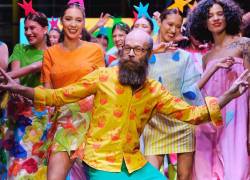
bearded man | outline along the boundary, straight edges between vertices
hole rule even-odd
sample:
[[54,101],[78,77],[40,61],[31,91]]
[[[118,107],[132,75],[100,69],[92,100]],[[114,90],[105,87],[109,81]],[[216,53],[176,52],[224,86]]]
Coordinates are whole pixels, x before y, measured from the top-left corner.
[[193,124],[198,124],[203,122],[212,121],[214,125],[218,126],[222,124],[220,109],[234,98],[239,96],[245,92],[248,88],[247,79],[249,76],[249,72],[244,72],[224,95],[217,99],[212,97],[205,98],[206,105],[197,107],[189,105],[180,99],[173,96],[157,81],[147,78],[148,66],[148,59],[151,55],[153,44],[152,38],[146,33],[140,30],[134,30],[127,35],[123,49],[119,67],[107,68],[101,68],[89,74],[76,83],[60,89],[45,89],[40,87],[34,88],[25,87],[18,84],[13,80],[1,69],[1,74],[5,77],[6,83],[0,85],[0,90],[7,90],[14,93],[20,94],[33,100],[38,108],[45,105],[52,106],[61,106],[67,103],[78,101],[90,95],[95,95],[94,102],[94,106],[90,123],[90,127],[86,136],[86,141],[83,149],[78,150],[78,155],[82,155],[82,159],[87,166],[90,179],[165,179],[165,177],[155,168],[147,162],[140,151],[139,142],[139,138],[145,126],[154,113],[158,112],[166,116]]

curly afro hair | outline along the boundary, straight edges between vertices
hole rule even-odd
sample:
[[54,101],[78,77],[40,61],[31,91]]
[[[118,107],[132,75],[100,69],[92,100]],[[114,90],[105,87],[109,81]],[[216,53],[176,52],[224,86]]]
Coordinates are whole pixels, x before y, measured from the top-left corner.
[[239,6],[230,0],[201,0],[197,5],[195,9],[189,13],[187,23],[187,27],[190,32],[191,35],[201,42],[213,42],[213,40],[212,33],[208,30],[207,26],[207,22],[209,11],[210,8],[215,4],[219,4],[223,9],[226,22],[226,28],[225,30],[227,34],[231,35],[235,35],[239,33],[240,31],[241,23],[242,11]]

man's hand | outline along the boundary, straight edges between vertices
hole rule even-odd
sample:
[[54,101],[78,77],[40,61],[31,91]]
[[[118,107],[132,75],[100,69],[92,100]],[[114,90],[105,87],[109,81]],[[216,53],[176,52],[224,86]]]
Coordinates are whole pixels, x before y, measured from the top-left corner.
[[0,86],[0,90],[6,90],[12,92],[16,93],[15,92],[19,89],[20,89],[20,85],[14,80],[1,68],[0,69],[0,80],[1,78]]
[[239,79],[236,79],[230,88],[227,92],[231,97],[235,98],[240,96],[248,89],[249,85],[248,80],[250,77],[250,72],[249,70],[245,70],[238,78]]
[[248,89],[249,85],[248,80],[250,77],[250,72],[249,70],[245,70],[234,82],[230,88],[219,98],[219,102],[220,108],[222,108],[233,99],[238,97],[240,96]]
[[14,80],[1,68],[0,69],[0,76],[1,74],[4,78],[4,82],[2,83],[0,83],[0,91],[9,91],[23,96],[32,100],[34,99],[34,89],[32,88],[26,87],[19,84]]

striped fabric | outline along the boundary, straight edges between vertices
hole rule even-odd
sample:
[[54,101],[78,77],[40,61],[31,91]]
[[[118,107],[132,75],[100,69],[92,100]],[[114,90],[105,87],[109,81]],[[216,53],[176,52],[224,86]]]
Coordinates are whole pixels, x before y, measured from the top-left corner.
[[[197,71],[193,62],[190,58],[190,54],[183,50],[178,49],[174,52],[170,52],[153,55],[155,56],[155,60],[149,62],[149,76],[159,81],[170,91],[172,95],[179,97],[185,100],[191,104],[199,105],[202,104],[203,100],[202,96],[199,91],[196,87],[195,83],[200,77],[200,73]],[[175,153],[191,152],[194,151],[194,126],[184,123],[180,121],[176,122],[172,119],[156,114],[158,115],[153,116],[149,123],[145,127],[143,136],[144,140],[145,151],[145,155],[155,155]]]

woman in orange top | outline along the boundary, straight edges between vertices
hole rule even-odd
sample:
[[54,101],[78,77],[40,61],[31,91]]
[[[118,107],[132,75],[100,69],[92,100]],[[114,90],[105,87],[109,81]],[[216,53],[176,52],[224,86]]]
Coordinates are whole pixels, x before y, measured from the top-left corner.
[[[61,19],[62,24],[63,26],[64,38],[63,42],[55,45],[47,49],[44,54],[44,59],[42,67],[41,79],[46,88],[58,88],[66,86],[72,83],[77,82],[80,78],[93,71],[99,67],[104,65],[104,55],[102,49],[97,44],[86,42],[79,39],[83,28],[85,15],[84,10],[79,4],[74,3],[67,6]],[[66,179],[67,174],[74,161],[70,159],[70,156],[73,151],[77,149],[84,139],[84,135],[89,125],[90,112],[92,104],[92,98],[89,97],[77,103],[73,103],[59,108],[57,107],[52,119],[52,126],[48,133],[46,147],[50,153],[48,165],[48,179]]]

